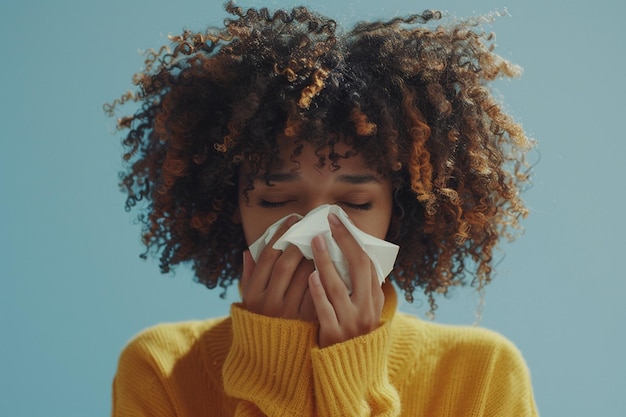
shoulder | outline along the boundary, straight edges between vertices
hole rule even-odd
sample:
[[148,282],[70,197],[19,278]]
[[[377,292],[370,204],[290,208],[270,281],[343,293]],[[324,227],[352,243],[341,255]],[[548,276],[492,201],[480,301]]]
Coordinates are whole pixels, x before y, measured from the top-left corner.
[[214,339],[223,345],[231,342],[227,337],[220,339],[221,335],[228,334],[228,319],[209,319],[211,320],[160,324],[147,329],[136,335],[126,346],[120,355],[113,383],[113,415],[136,415],[131,412],[140,410],[143,416],[146,410],[151,410],[150,415],[180,415],[179,410],[187,407],[189,402],[200,401],[203,397],[195,400],[187,398],[189,394],[202,390],[210,393],[212,387],[219,382],[219,375],[207,366],[206,354],[208,350],[204,341],[210,339]]
[[442,324],[425,321],[407,314],[399,313],[394,320],[394,338],[407,349],[409,344],[418,347],[417,351],[421,352],[421,356],[429,356],[440,360],[444,359],[456,362],[463,361],[479,362],[483,363],[496,361],[500,363],[507,363],[515,367],[525,367],[525,363],[519,350],[510,340],[498,332],[484,328],[473,326],[463,326]]
[[166,373],[179,359],[191,351],[205,335],[214,329],[218,329],[225,320],[224,318],[199,321],[191,321],[172,323],[162,323],[143,330],[130,340],[121,353],[119,363],[120,368],[133,364],[139,366],[142,362],[151,367]]
[[514,348],[513,343],[500,333],[486,328],[475,326],[455,325],[443,324],[424,320],[406,313],[397,313],[394,319],[394,330],[403,333],[418,334],[424,338],[428,338],[430,342],[438,343],[451,344],[454,346],[458,344],[484,346]]
[[[389,367],[393,381],[399,387],[406,406],[416,408],[411,415],[437,415],[442,413],[432,411],[447,409],[450,415],[465,415],[468,410],[482,410],[480,415],[507,416],[537,416],[529,371],[519,350],[509,339],[494,331],[479,327],[446,325],[426,321],[400,312],[394,317],[392,334],[393,344]],[[429,399],[429,403],[420,403],[413,400],[416,392]]]

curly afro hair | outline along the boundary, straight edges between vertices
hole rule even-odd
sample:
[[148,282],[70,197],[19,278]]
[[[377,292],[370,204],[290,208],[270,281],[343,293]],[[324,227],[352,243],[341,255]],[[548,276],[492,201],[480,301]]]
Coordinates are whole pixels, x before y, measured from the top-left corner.
[[[392,278],[411,302],[415,288],[422,289],[435,309],[434,294],[468,282],[481,288],[493,278],[493,251],[501,237],[513,238],[526,209],[518,194],[529,182],[526,154],[534,144],[492,94],[486,83],[500,77],[519,76],[520,69],[493,52],[492,35],[482,32],[477,19],[436,26],[431,23],[442,15],[432,11],[386,21],[356,24],[349,32],[339,31],[336,22],[302,7],[271,12],[264,8],[243,10],[230,2],[224,6],[231,16],[221,28],[169,37],[173,44],[147,54],[145,69],[132,79],[138,91],[127,93],[104,108],[111,115],[127,100],[141,104],[135,114],[117,120],[119,129],[128,130],[124,140],[126,169],[121,175],[121,188],[127,193],[126,210],[145,200],[139,215],[146,251],[159,255],[162,273],[183,262],[191,263],[198,281],[210,288],[229,286],[241,274],[241,253],[246,247],[241,225],[232,220],[238,204],[238,181],[252,187],[253,177],[276,161],[278,136],[290,138],[296,144],[310,143],[317,150],[343,139],[373,168],[391,178],[394,189],[394,209],[388,239],[401,246]],[[331,154],[327,163],[339,168],[339,159],[351,156]]]

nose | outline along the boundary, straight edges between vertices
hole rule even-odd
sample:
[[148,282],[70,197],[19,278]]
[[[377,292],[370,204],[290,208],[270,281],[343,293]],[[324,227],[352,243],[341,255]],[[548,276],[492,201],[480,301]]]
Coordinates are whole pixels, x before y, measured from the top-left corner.
[[305,212],[300,214],[304,216],[311,211],[323,205],[327,204],[332,205],[337,202],[326,196],[321,195],[317,194],[307,202],[303,207]]

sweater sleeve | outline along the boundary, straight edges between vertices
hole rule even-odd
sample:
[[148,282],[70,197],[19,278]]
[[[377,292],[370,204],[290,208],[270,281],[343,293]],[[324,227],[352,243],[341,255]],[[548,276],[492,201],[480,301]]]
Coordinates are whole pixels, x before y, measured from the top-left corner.
[[390,347],[389,323],[385,323],[376,330],[366,335],[324,348],[314,348],[312,352],[312,361],[317,415],[322,417],[343,415],[358,416],[400,416],[400,401],[398,393],[388,379],[387,361]]
[[235,303],[231,309],[233,332],[232,344],[224,365],[222,375],[226,394],[239,400],[236,410],[236,416],[313,416],[313,380],[310,353],[315,343],[316,325],[302,321],[272,318],[250,312]]

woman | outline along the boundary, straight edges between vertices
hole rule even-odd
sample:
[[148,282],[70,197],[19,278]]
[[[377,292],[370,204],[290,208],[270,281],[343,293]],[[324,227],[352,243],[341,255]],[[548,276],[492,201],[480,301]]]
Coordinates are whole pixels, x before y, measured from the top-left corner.
[[[493,98],[485,83],[499,77],[514,77],[520,70],[491,51],[488,36],[476,31],[476,21],[435,28],[424,24],[441,16],[436,11],[383,22],[357,24],[350,32],[340,33],[334,21],[301,7],[291,11],[245,10],[227,2],[226,9],[232,15],[223,28],[173,37],[173,51],[164,48],[147,56],[146,68],[133,79],[139,88],[106,108],[111,114],[119,103],[132,99],[142,104],[136,114],[119,120],[119,127],[130,130],[124,140],[128,169],[121,179],[129,210],[144,199],[148,204],[141,216],[145,246],[159,254],[163,273],[181,262],[190,262],[198,280],[210,288],[225,287],[240,279],[241,302],[233,304],[229,318],[157,326],[138,335],[122,353],[114,383],[113,416],[313,416],[537,416],[528,370],[516,348],[503,337],[484,329],[442,326],[396,312],[396,286],[410,302],[419,287],[435,310],[434,296],[468,280],[481,289],[492,277],[492,251],[502,236],[510,237],[527,212],[518,194],[527,181],[524,156],[532,144],[522,129]],[[311,242],[313,260],[307,259],[296,245],[276,250],[273,244],[303,216],[324,204],[338,205],[354,225],[364,233],[400,246],[393,270],[382,286],[372,262],[344,222],[329,214],[328,226],[349,267],[350,292],[328,254],[328,240],[318,235]],[[255,260],[248,249],[274,223],[279,228]]]

